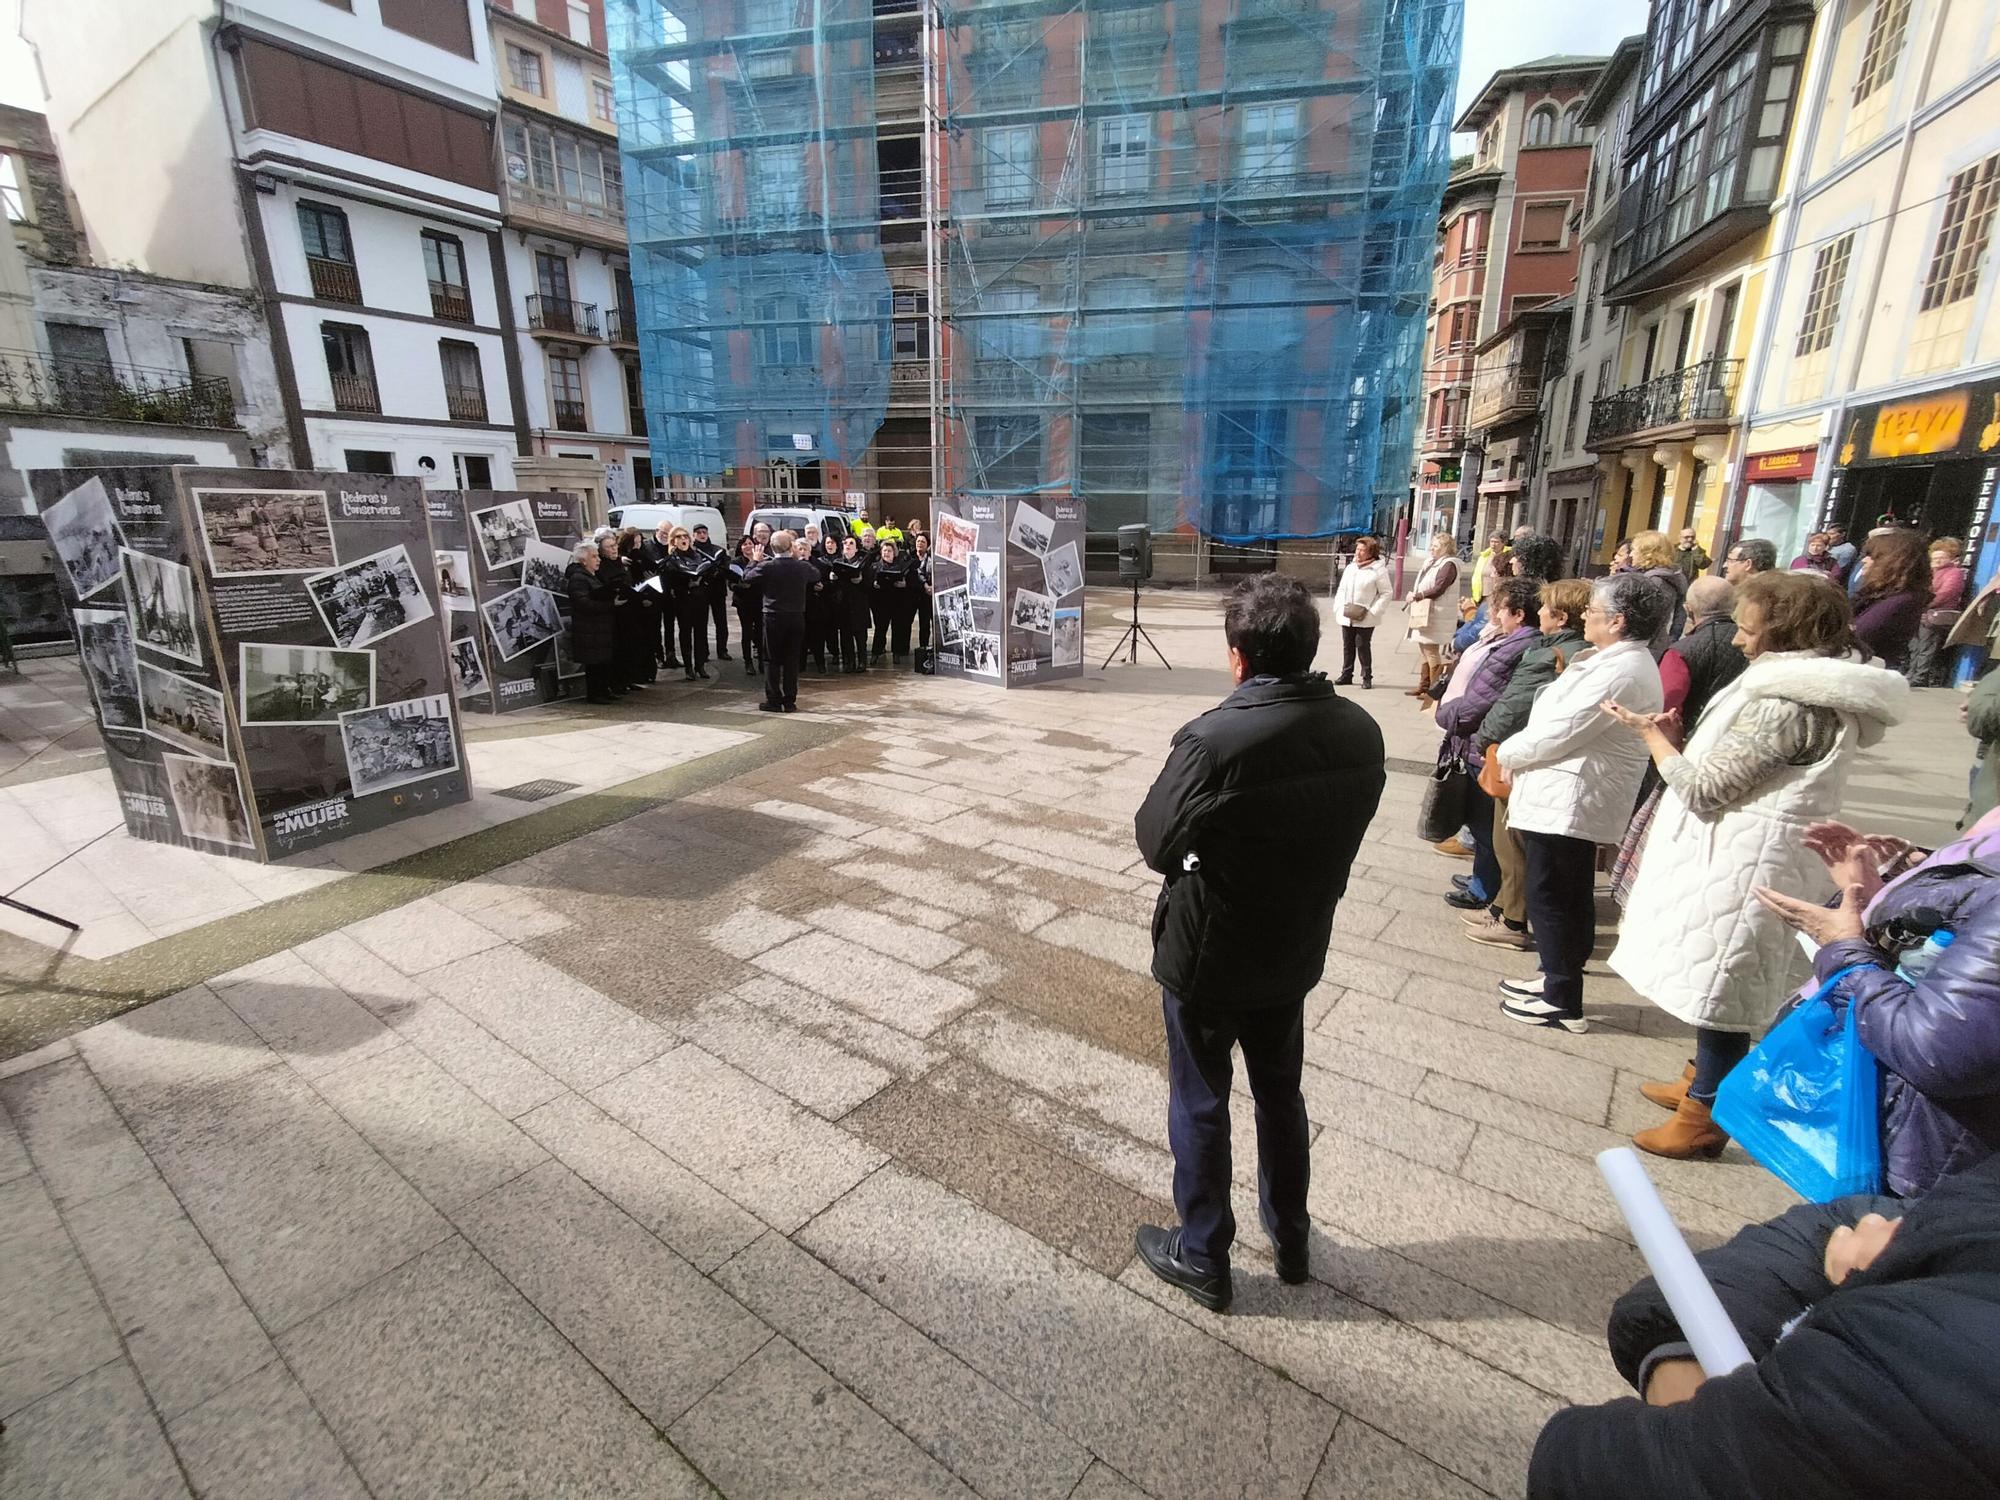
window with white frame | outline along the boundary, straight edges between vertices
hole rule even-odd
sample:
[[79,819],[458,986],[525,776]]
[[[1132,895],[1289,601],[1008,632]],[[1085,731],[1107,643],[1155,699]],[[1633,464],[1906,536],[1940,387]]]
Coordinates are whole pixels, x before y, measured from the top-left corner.
[[1300,170],[1299,102],[1289,101],[1245,106],[1242,112],[1241,139],[1241,176],[1252,179],[1290,177]]
[[1581,119],[1582,106],[1580,102],[1571,104],[1562,113],[1558,134],[1558,144],[1569,145],[1582,144],[1585,139],[1585,132]]
[[515,88],[540,96],[545,95],[543,58],[540,53],[510,42],[504,47],[511,81]]
[[804,367],[812,363],[814,344],[811,325],[807,322],[804,300],[790,295],[767,297],[757,305],[759,362],[770,370],[789,370]]
[[1118,310],[1147,308],[1158,301],[1153,283],[1143,276],[1105,276],[1090,283],[1087,289],[1086,340],[1090,354],[1100,357],[1143,356],[1154,352],[1156,324],[1152,313]]
[[27,223],[30,217],[28,199],[24,190],[16,158],[11,153],[0,153],[0,203],[4,203],[5,216],[10,223]]
[[1877,138],[1885,128],[1894,92],[1892,88],[1908,33],[1910,0],[1875,0],[1870,15],[1842,140],[1843,151],[1853,151]]
[[1020,284],[1000,284],[987,287],[978,298],[977,347],[980,358],[992,360],[1026,360],[1036,358],[1040,352],[1041,328],[1035,313],[1038,298],[1034,288]]
[[750,204],[753,212],[775,223],[798,221],[805,213],[805,144],[799,142],[755,147],[749,151],[750,178]]
[[1098,191],[1105,195],[1136,195],[1147,189],[1150,154],[1150,118],[1141,115],[1107,117],[1098,123]]
[[1832,356],[1832,348],[1855,236],[1851,230],[1818,246],[1801,319],[1794,345],[1794,357],[1785,388],[1787,402],[1805,402],[1824,394]]
[[988,208],[1025,206],[1033,200],[1035,162],[1035,127],[1025,125],[987,128],[982,135],[985,201]]
[[591,84],[592,98],[592,109],[594,117],[602,122],[609,123],[615,122],[616,116],[615,92],[609,80],[593,79]]
[[1922,285],[1919,312],[1904,351],[1904,373],[1921,376],[1961,364],[1991,240],[1996,207],[2000,207],[2000,153],[1995,153],[1953,175],[1947,190],[1936,244]]
[[1524,144],[1529,147],[1549,146],[1555,143],[1558,116],[1554,106],[1545,104],[1535,108],[1528,116]]

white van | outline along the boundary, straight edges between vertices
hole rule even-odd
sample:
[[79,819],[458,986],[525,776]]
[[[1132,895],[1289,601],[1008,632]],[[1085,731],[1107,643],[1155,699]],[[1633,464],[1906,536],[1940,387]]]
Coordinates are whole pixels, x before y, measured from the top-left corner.
[[760,508],[752,511],[746,524],[746,529],[753,529],[759,521],[769,523],[773,531],[788,530],[800,536],[807,525],[819,526],[822,537],[829,534],[843,539],[851,528],[852,518],[847,512],[799,505],[783,505]]
[[675,504],[634,503],[608,510],[608,524],[615,528],[636,526],[651,537],[661,524],[686,526],[691,532],[696,525],[707,525],[710,542],[728,551],[733,541],[726,528],[720,511],[711,506]]

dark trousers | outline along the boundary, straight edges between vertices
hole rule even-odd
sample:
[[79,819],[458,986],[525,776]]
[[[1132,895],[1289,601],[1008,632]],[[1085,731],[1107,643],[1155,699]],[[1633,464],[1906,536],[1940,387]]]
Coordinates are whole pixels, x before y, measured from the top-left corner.
[[1268,1233],[1287,1251],[1305,1246],[1308,1235],[1307,1193],[1310,1175],[1308,1122],[1300,1085],[1303,1055],[1303,1003],[1224,1016],[1191,1010],[1170,991],[1162,991],[1170,1083],[1168,1129],[1175,1164],[1173,1188],[1186,1260],[1198,1269],[1215,1272],[1227,1267],[1236,1227],[1231,1205],[1231,1133],[1229,1109],[1233,1044],[1242,1046],[1253,1101],[1258,1151],[1260,1213]]
[[1493,799],[1475,784],[1467,787],[1466,826],[1473,841],[1474,855],[1469,891],[1490,904],[1498,898],[1502,875],[1495,844]]
[[908,654],[911,628],[914,617],[914,601],[890,595],[885,604],[878,601],[874,614],[873,652],[879,657],[887,646],[895,660],[899,661]]
[[729,638],[727,621],[729,610],[727,593],[718,591],[711,596],[711,611],[713,623],[716,653],[718,657],[726,657]]
[[705,668],[708,658],[707,618],[708,608],[706,599],[683,599],[676,607],[679,624],[680,651],[683,667],[689,670]]
[[1375,627],[1362,627],[1342,625],[1343,662],[1341,676],[1351,679],[1358,653],[1363,681],[1372,683],[1372,639]]
[[1695,1074],[1688,1088],[1689,1096],[1703,1103],[1712,1103],[1720,1083],[1730,1070],[1747,1055],[1751,1041],[1749,1033],[1720,1031],[1707,1028],[1696,1028]]
[[763,616],[766,686],[766,702],[787,706],[796,704],[798,677],[803,658],[804,634],[804,617],[802,613],[780,613],[766,610]]
[[670,602],[659,609],[662,650],[666,666],[675,667],[679,665],[676,647],[676,634],[678,625],[677,612]]
[[582,666],[585,680],[587,701],[594,703],[611,702],[611,689],[613,685],[613,673],[610,663],[587,663]]
[[851,601],[841,620],[840,638],[843,666],[850,670],[865,668],[868,664],[868,651],[869,611],[865,601],[857,603]]
[[934,608],[930,593],[927,589],[919,592],[917,598],[916,619],[916,643],[919,650],[928,650],[930,646]]
[[1515,829],[1526,853],[1525,899],[1544,978],[1542,997],[1569,1017],[1582,1016],[1583,971],[1596,941],[1594,895],[1596,846],[1586,839]]
[[741,638],[741,651],[746,661],[754,658],[759,642],[761,609],[749,611],[738,610],[737,615],[738,632]]

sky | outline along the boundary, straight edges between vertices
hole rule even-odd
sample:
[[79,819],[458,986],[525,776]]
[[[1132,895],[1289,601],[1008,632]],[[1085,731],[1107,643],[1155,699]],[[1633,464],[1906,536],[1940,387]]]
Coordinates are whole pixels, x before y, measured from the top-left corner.
[[1644,32],[1649,6],[1645,0],[1475,0],[1464,0],[1465,25],[1457,108],[1461,112],[1493,72],[1550,54],[1608,55],[1623,37]]
[[45,101],[31,51],[19,36],[20,0],[0,0],[0,103],[38,111],[44,107]]

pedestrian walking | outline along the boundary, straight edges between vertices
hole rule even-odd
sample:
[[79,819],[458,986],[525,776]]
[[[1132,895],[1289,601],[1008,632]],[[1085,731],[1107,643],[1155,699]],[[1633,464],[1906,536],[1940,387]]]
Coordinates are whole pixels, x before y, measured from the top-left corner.
[[1324,971],[1334,912],[1385,785],[1384,739],[1372,719],[1311,668],[1320,640],[1319,613],[1307,588],[1291,577],[1267,573],[1237,585],[1224,617],[1227,657],[1236,688],[1221,704],[1182,727],[1136,818],[1137,843],[1148,865],[1164,877],[1153,920],[1153,975],[1162,985],[1170,1092],[1168,1125],[1179,1227],[1141,1226],[1137,1251],[1156,1275],[1218,1312],[1231,1300],[1230,1250],[1237,1230],[1231,1207],[1231,1047],[1240,1045],[1255,1106],[1260,1213],[1282,1281],[1297,1284],[1307,1279],[1309,1129],[1301,1089],[1305,997]]

